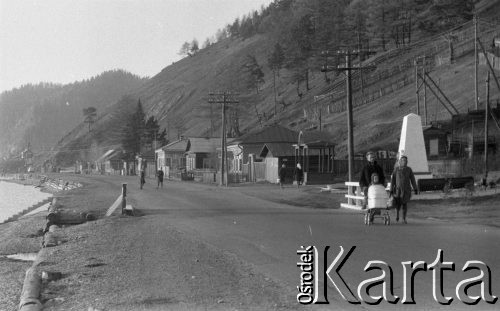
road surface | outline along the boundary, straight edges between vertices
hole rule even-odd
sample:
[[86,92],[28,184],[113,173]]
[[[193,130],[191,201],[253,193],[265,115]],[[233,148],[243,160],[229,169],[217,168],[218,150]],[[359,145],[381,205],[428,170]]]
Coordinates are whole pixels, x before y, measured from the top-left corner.
[[[384,310],[389,308],[403,310],[468,309],[472,307],[458,300],[455,292],[457,284],[462,280],[477,276],[478,270],[461,272],[466,261],[477,260],[483,262],[490,268],[492,293],[500,296],[500,268],[499,253],[500,229],[491,226],[459,225],[429,220],[409,220],[409,225],[395,224],[385,227],[380,220],[373,226],[364,226],[362,216],[357,212],[335,208],[329,209],[316,209],[276,203],[298,189],[290,187],[280,192],[276,185],[254,185],[224,188],[194,183],[166,182],[164,188],[157,190],[150,181],[142,191],[138,189],[134,179],[130,179],[128,199],[144,217],[160,218],[166,227],[171,226],[192,237],[235,255],[249,263],[257,270],[287,288],[294,295],[298,294],[297,287],[300,283],[300,271],[297,265],[299,258],[296,251],[302,246],[316,246],[321,256],[321,264],[325,246],[330,246],[327,265],[331,265],[342,247],[347,252],[352,246],[356,247],[339,272],[355,295],[361,281],[381,275],[380,269],[365,273],[364,268],[370,260],[382,260],[393,269],[394,294],[402,298],[404,275],[402,261],[424,261],[429,265],[433,264],[441,249],[444,262],[453,262],[455,271],[443,270],[443,295],[454,298],[450,306],[442,305],[433,299],[433,274],[431,270],[418,272],[415,277],[415,304],[390,304],[384,301],[377,305],[366,304],[354,305],[346,302],[332,284],[328,282],[328,299],[331,306],[319,304],[318,308],[333,309],[349,309]],[[481,301],[476,307],[481,310],[497,309],[499,304],[488,304]],[[344,196],[332,194],[332,207],[338,207]],[[370,295],[381,295],[382,289],[381,284],[370,291]],[[478,294],[480,286],[473,286],[469,294]],[[321,273],[320,284],[324,284]]]

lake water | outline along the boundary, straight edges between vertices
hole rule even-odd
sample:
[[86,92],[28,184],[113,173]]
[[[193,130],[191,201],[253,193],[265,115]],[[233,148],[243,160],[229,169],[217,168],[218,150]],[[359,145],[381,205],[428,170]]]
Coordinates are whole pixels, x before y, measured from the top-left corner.
[[26,186],[0,180],[0,223],[1,223],[13,215],[39,202],[52,196],[52,194],[42,192],[33,186]]

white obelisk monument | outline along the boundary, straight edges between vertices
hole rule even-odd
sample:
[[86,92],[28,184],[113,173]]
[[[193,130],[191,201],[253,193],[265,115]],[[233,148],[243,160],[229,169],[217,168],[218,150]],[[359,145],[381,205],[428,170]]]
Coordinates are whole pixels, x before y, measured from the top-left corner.
[[422,128],[421,117],[412,113],[404,117],[403,122],[399,147],[398,152],[399,157],[403,155],[407,156],[408,160],[408,166],[412,168],[416,179],[432,178],[432,175],[429,170]]

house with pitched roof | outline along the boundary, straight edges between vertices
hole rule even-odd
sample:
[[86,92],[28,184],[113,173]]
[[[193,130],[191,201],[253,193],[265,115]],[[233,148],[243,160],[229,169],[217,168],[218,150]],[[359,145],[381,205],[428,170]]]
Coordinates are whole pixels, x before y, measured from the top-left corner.
[[186,152],[188,148],[188,144],[189,140],[185,138],[182,138],[178,140],[170,143],[160,148],[155,151],[157,160],[158,169],[163,169],[165,178],[170,178],[177,173],[186,169]]
[[210,169],[215,170],[217,167],[217,149],[220,145],[220,138],[191,137],[188,141],[186,152],[186,165],[187,171],[191,171],[199,169]]
[[288,180],[292,181],[293,176],[294,158],[294,149],[292,145],[297,142],[298,132],[289,129],[278,124],[274,124],[248,133],[232,140],[228,144],[229,172],[233,174],[242,174],[249,175],[243,179],[254,181],[268,181],[273,183],[277,182],[279,168],[284,162],[288,168],[287,174]]

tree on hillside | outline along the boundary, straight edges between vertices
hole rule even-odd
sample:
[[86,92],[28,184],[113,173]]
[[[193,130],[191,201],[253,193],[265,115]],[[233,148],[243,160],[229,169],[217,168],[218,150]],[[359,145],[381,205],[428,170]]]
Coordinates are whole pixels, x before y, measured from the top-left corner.
[[[261,66],[258,63],[254,55],[248,54],[244,64],[242,70],[245,74],[246,82],[246,89],[255,89],[258,97],[259,91],[260,85],[264,83],[264,73]],[[257,101],[253,101],[256,115],[258,118],[262,126],[261,116],[257,108]]]
[[470,0],[446,0],[438,1],[422,0],[419,2],[424,2],[425,4],[421,10],[418,21],[418,28],[429,33],[436,33],[441,32],[472,19],[474,7],[474,1]]
[[276,80],[276,76],[280,77],[279,76],[279,73],[284,64],[285,58],[284,50],[283,49],[279,43],[276,43],[273,50],[269,56],[268,59],[268,66],[272,69],[273,75],[273,81],[274,103],[275,108],[274,106],[275,113],[274,111],[275,117],[277,113],[277,97]]
[[376,39],[376,42],[382,46],[382,50],[386,52],[387,39],[388,41],[391,26],[390,13],[394,5],[394,1],[386,0],[388,1],[369,0],[367,6],[368,4],[368,12],[366,21],[367,23],[367,29],[371,37]]
[[[306,90],[310,90],[309,81],[309,61],[313,54],[314,50],[315,29],[314,18],[313,14],[305,14],[296,21],[290,30],[289,35],[289,41],[290,43],[286,51],[287,63],[287,67],[295,71],[294,79],[296,80],[299,89],[300,81],[306,81]],[[302,95],[298,92],[299,97]]]
[[215,37],[216,38],[216,42],[220,42],[227,38],[228,37],[228,33],[226,29],[227,28],[225,28],[217,30]]
[[190,52],[191,48],[191,47],[190,43],[186,42],[185,41],[182,45],[178,54],[182,56],[188,56]]
[[155,143],[156,141],[156,147],[158,147],[166,145],[167,141],[166,133],[166,129],[163,129],[163,131],[160,131],[160,127],[158,123],[158,119],[157,121],[154,116],[150,116],[146,121],[144,127],[144,134],[143,138],[145,138],[146,143]]
[[240,26],[240,22],[239,18],[236,18],[234,22],[230,25],[229,25],[228,29],[229,31],[229,35],[232,37],[237,37],[239,34]]
[[[345,11],[347,31],[352,34],[351,45],[356,46],[356,48],[360,50],[367,49],[366,38],[367,29],[366,25],[367,15],[367,2],[363,0],[353,0],[350,4]],[[362,61],[364,55],[360,54]]]
[[199,50],[199,44],[196,38],[194,39],[193,39],[190,45],[190,54],[191,52],[190,56],[192,56],[196,54]]
[[247,54],[246,60],[243,66],[243,70],[246,74],[246,80],[248,89],[252,88],[255,89],[257,94],[259,94],[260,85],[264,83],[264,73],[261,66],[258,63],[255,56],[250,54]]
[[95,121],[95,119],[97,116],[96,108],[94,107],[83,108],[84,122],[84,123],[88,123],[89,133],[91,130],[91,126]]
[[211,44],[211,42],[209,38],[207,38],[204,42],[202,46],[202,49],[204,49],[208,48]]
[[124,159],[129,161],[135,159],[136,155],[140,154],[141,146],[141,137],[144,131],[145,116],[141,102],[139,98],[137,105],[136,111],[128,117],[122,142],[122,147],[124,151]]

